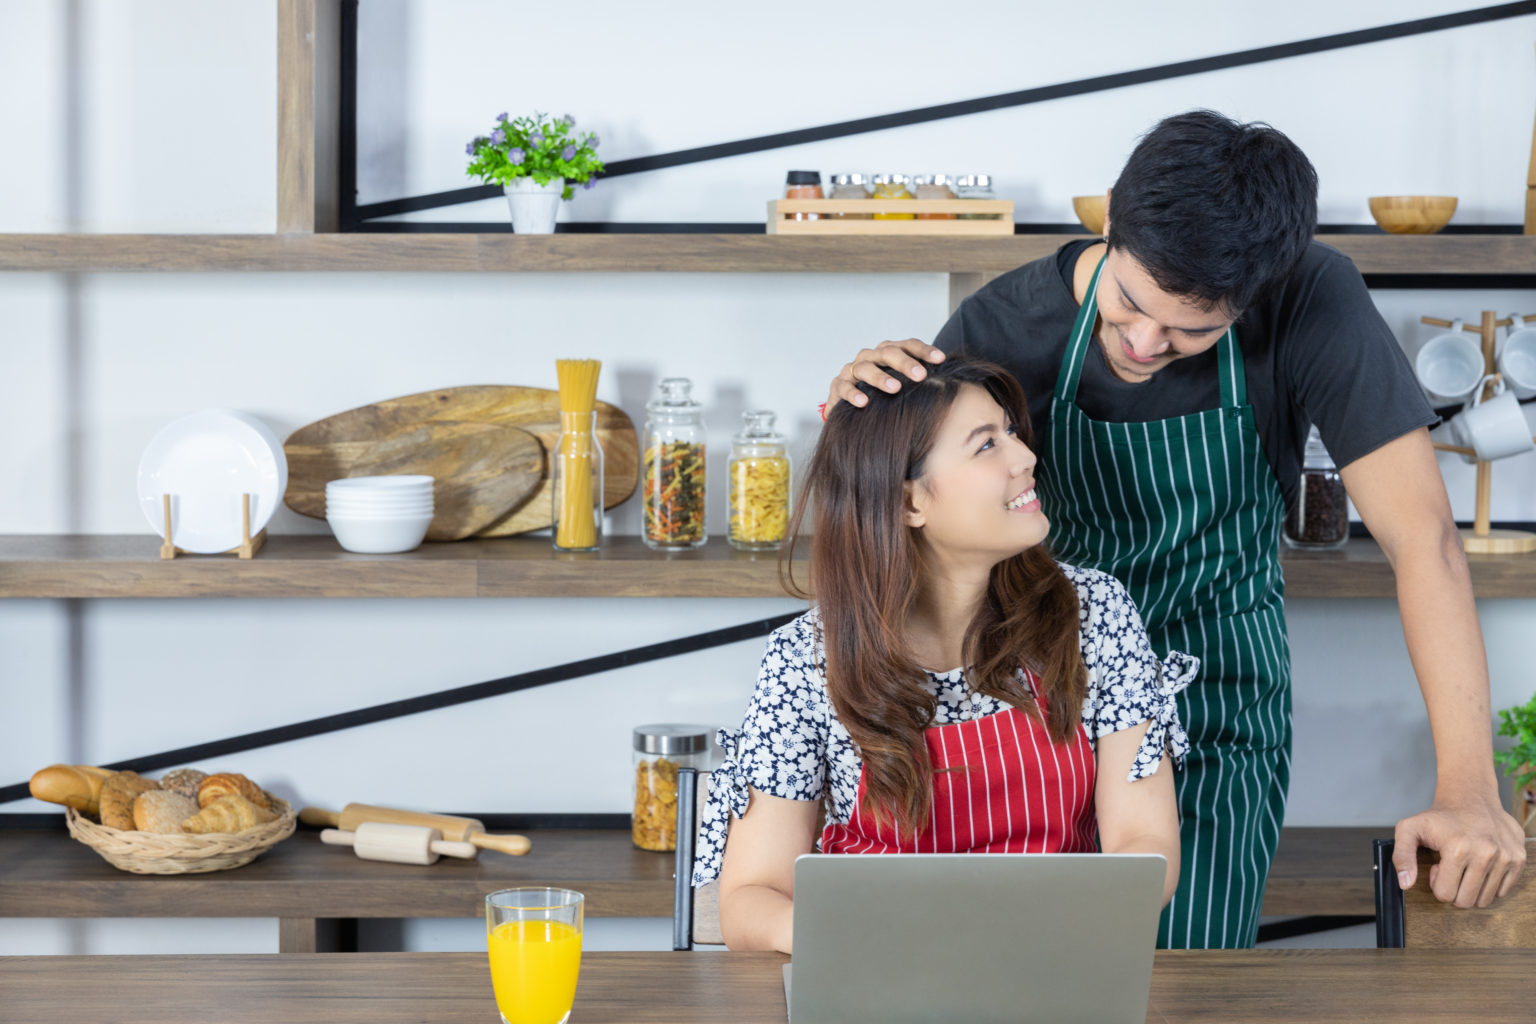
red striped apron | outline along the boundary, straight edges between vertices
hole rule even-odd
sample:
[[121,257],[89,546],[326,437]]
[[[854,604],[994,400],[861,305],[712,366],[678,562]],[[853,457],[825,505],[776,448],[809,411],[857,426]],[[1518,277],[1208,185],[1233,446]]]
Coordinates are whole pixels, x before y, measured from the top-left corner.
[[[998,712],[978,719],[926,729],[924,738],[934,770],[932,803],[926,828],[911,837],[902,838],[891,822],[878,823],[860,812],[867,792],[862,772],[850,822],[826,826],[819,846],[823,853],[1019,853],[1098,852],[1093,796],[1096,772],[1092,741],[1082,723],[1062,744],[1053,743],[1044,724],[1009,705]],[[1038,692],[1034,675],[1024,673],[1043,710],[1049,711]]]

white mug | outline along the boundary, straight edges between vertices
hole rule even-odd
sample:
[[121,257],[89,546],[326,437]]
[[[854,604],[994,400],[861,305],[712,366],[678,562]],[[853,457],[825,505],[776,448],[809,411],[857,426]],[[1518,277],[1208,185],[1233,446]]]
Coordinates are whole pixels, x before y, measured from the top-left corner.
[[1522,400],[1536,397],[1536,327],[1525,325],[1522,316],[1510,313],[1511,326],[1498,359],[1498,368],[1509,388],[1516,398]]
[[[1501,379],[1495,386],[1495,394],[1484,402],[1481,397],[1482,387],[1478,388],[1472,404],[1450,422],[1451,433],[1458,446],[1474,448],[1477,460],[1492,461],[1536,449],[1536,440],[1515,395],[1506,389]],[[1464,455],[1467,462],[1477,461]]]
[[1430,339],[1418,352],[1414,363],[1416,375],[1432,405],[1442,406],[1460,403],[1469,398],[1484,379],[1486,367],[1480,346],[1462,332],[1463,321],[1456,320],[1449,332]]

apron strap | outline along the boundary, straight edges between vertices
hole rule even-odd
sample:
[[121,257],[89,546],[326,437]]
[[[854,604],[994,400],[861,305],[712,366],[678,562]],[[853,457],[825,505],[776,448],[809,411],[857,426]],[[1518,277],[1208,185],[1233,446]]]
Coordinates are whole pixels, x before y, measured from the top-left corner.
[[[1096,294],[1106,257],[1101,257],[1092,277],[1083,303],[1078,312],[1058,374],[1054,392],[1055,399],[1068,403],[1074,403],[1087,352],[1092,342],[1093,327],[1098,318]],[[1220,380],[1221,404],[1223,408],[1239,408],[1247,404],[1244,364],[1234,327],[1229,327],[1218,344],[1218,372]]]
[[1092,277],[1083,302],[1077,314],[1058,375],[1053,398],[1068,403],[1074,402],[1082,371],[1083,362],[1092,340],[1092,330],[1097,318],[1096,293],[1105,258],[1101,257]]

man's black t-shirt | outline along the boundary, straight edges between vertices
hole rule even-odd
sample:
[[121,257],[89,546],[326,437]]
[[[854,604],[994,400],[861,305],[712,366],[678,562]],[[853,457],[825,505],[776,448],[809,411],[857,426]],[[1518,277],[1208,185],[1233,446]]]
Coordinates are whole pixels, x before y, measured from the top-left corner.
[[[1247,390],[1264,451],[1289,507],[1295,498],[1308,425],[1315,422],[1326,447],[1341,467],[1406,433],[1437,422],[1399,345],[1378,313],[1353,262],[1332,248],[1314,241],[1296,269],[1270,296],[1245,312],[1235,326],[1244,359]],[[1045,451],[1052,394],[1078,308],[1071,285],[1077,257],[1097,240],[1083,240],[1002,275],[962,302],[934,341],[940,349],[994,361],[1012,372],[1026,390],[1037,453]],[[1220,407],[1217,348],[1172,362],[1144,383],[1127,383],[1113,374],[1098,343],[1089,345],[1076,402],[1093,419],[1115,422],[1155,421]]]

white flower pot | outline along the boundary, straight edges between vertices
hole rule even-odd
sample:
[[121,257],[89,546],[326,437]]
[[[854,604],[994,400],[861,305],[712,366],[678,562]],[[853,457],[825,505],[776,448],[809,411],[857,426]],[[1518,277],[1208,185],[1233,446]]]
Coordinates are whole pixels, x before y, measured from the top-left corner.
[[545,185],[539,185],[530,177],[522,177],[503,187],[508,202],[514,234],[550,234],[554,231],[564,186],[564,178],[555,178]]

